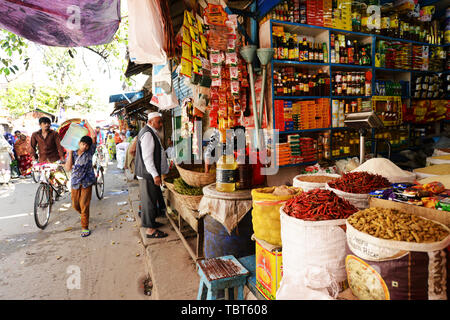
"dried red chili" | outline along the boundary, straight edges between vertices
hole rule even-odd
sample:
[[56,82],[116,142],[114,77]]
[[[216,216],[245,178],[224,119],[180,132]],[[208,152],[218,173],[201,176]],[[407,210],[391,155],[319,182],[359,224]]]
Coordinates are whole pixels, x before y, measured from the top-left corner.
[[301,194],[287,201],[284,208],[284,212],[290,216],[303,220],[314,221],[338,219],[345,219],[359,210],[346,200],[336,195],[333,191],[318,189],[314,189],[312,190]]
[[365,194],[369,193],[372,191],[380,189],[389,187],[391,185],[389,180],[380,175],[368,173],[369,172],[351,172],[341,176],[341,177],[335,180],[328,183],[331,188],[340,190],[348,193]]

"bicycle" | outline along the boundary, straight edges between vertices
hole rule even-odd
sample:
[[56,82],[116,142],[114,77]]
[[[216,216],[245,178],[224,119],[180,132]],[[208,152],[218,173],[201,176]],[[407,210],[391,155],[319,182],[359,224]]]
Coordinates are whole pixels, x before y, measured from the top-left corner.
[[104,162],[105,158],[104,149],[102,145],[98,145],[97,148],[92,161],[93,161],[93,166],[96,179],[95,185],[95,189],[97,197],[100,201],[103,198],[104,194]]
[[66,193],[70,192],[68,186],[69,179],[66,172],[61,164],[55,163],[44,163],[36,165],[39,168],[40,184],[36,192],[34,204],[34,216],[37,227],[41,229],[45,229],[49,221],[52,205],[61,197]]
[[39,183],[40,181],[40,166],[37,165],[39,164],[35,164],[32,166],[31,173],[32,178],[35,183]]

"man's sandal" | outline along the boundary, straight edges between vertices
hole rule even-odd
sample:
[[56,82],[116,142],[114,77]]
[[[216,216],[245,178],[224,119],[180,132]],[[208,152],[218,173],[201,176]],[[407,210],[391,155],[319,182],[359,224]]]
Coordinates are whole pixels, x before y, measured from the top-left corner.
[[154,233],[150,234],[146,234],[146,237],[149,238],[163,238],[168,236],[168,234],[159,230],[156,230]]
[[87,229],[82,229],[81,236],[82,237],[86,237],[90,235],[91,231]]

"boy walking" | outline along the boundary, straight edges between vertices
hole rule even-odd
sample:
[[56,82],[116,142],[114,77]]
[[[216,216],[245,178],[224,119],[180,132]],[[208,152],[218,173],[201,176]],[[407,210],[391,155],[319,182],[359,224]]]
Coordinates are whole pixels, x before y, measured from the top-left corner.
[[81,223],[82,229],[81,236],[86,237],[90,235],[89,224],[89,210],[92,193],[92,187],[96,179],[93,167],[92,159],[96,149],[96,144],[94,144],[92,138],[88,136],[81,137],[79,144],[79,149],[75,151],[69,150],[67,160],[65,166],[66,171],[72,170],[71,183],[72,184],[71,189],[72,205],[81,216]]

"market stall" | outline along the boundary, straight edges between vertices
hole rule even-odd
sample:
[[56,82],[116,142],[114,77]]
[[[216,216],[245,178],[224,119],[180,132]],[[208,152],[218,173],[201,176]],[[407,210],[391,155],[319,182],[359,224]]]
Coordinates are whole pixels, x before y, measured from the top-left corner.
[[[444,274],[449,262],[449,191],[450,157],[448,86],[450,82],[449,44],[450,9],[441,0],[428,5],[421,1],[249,1],[234,5],[232,1],[184,3],[184,9],[177,5],[172,18],[175,22],[151,39],[156,47],[131,46],[130,55],[143,63],[152,63],[152,106],[171,113],[175,156],[172,176],[164,179],[168,192],[169,219],[194,261],[233,255],[251,269],[248,284],[267,299],[447,299]],[[412,260],[424,270],[413,274],[414,283],[405,290],[405,275]],[[196,243],[193,250],[183,232],[184,221],[194,230]],[[396,272],[387,262],[395,259]],[[175,38],[166,37],[172,27]],[[424,287],[425,279],[434,279],[432,283]]]

